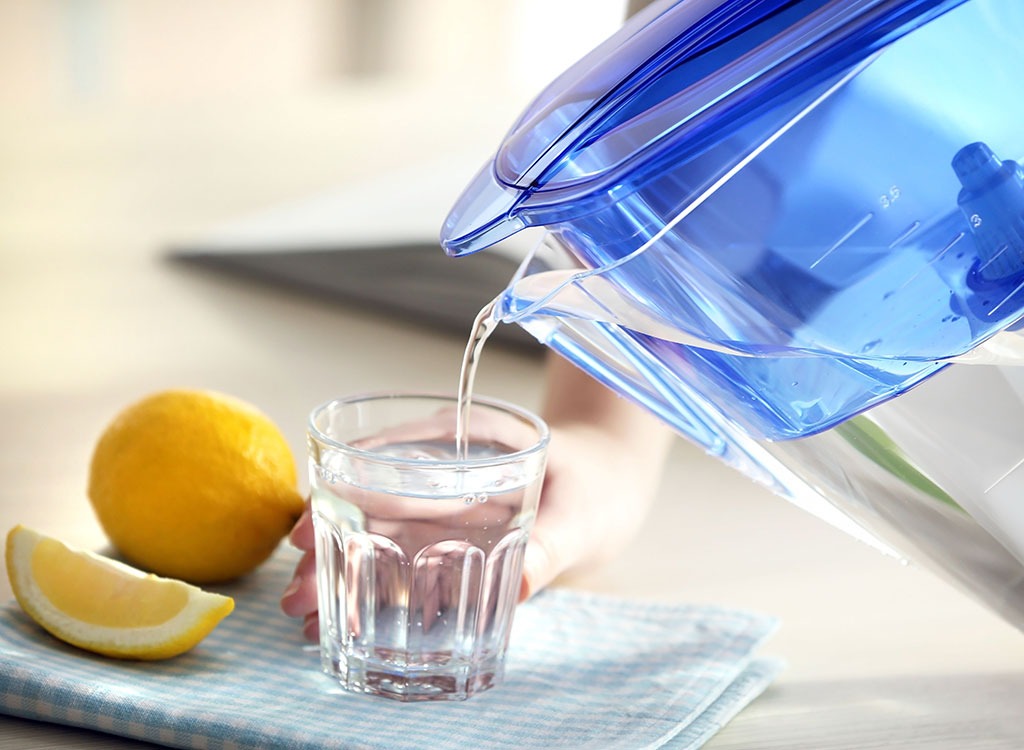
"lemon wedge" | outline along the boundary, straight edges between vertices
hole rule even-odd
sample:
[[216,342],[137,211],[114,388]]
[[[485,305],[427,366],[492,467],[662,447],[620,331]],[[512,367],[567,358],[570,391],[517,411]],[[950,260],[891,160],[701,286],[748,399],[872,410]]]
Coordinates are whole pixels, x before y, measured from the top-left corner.
[[19,524],[8,533],[6,543],[6,565],[12,589],[19,604],[32,619],[57,638],[82,649],[117,658],[151,660],[170,658],[190,650],[210,633],[234,608],[234,599],[205,591],[178,580],[157,577],[95,553],[72,549],[59,541]]

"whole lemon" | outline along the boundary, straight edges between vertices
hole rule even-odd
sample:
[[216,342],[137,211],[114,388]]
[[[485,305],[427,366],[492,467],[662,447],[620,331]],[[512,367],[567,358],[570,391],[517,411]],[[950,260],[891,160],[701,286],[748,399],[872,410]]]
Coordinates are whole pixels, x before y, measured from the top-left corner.
[[246,574],[268,558],[301,513],[304,501],[298,492],[295,463],[288,444],[274,423],[250,404],[222,394],[192,390],[170,390],[151,395],[121,412],[100,436],[91,461],[88,494],[100,524],[114,546],[134,565],[162,576],[198,583],[221,582]]

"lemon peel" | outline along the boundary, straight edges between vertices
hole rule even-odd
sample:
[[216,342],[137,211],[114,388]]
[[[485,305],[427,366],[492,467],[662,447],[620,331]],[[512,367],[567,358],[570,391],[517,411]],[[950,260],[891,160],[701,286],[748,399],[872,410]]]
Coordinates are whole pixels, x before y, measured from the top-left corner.
[[296,464],[289,445],[275,424],[254,406],[234,397],[210,391],[176,389],[154,393],[123,409],[103,431],[94,450],[89,472],[88,495],[99,522],[110,541],[128,562],[146,571],[200,585],[231,580],[251,572],[271,555],[303,511],[304,501],[297,488]]

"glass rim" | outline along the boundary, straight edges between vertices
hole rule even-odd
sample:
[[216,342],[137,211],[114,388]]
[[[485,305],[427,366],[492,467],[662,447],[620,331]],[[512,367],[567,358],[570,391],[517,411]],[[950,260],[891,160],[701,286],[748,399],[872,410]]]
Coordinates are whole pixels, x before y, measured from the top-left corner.
[[329,410],[362,402],[417,399],[449,402],[457,406],[458,395],[435,392],[405,392],[371,391],[335,398],[321,403],[311,410],[307,422],[308,436],[329,447],[354,457],[381,463],[404,466],[413,465],[422,468],[480,467],[507,464],[526,459],[531,456],[545,451],[550,440],[550,429],[544,419],[529,410],[504,400],[487,396],[473,397],[471,404],[486,406],[512,415],[526,422],[536,430],[538,437],[529,447],[500,455],[479,458],[453,459],[441,459],[403,458],[385,455],[371,450],[365,450],[326,435],[316,424],[316,418]]

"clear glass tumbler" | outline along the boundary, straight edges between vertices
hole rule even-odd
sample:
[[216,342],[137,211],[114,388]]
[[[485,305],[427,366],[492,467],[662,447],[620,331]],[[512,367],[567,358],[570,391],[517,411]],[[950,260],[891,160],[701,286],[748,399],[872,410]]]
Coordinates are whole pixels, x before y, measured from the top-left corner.
[[545,465],[549,429],[540,418],[510,404],[483,398],[473,399],[467,452],[459,456],[455,442],[456,398],[436,395],[368,394],[332,401],[314,409],[310,418],[308,438],[311,497],[316,545],[322,668],[349,690],[410,701],[463,699],[499,684],[521,581],[524,548],[535,516]]

